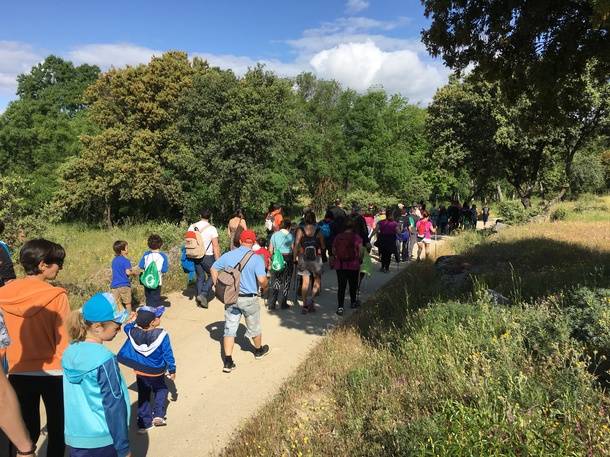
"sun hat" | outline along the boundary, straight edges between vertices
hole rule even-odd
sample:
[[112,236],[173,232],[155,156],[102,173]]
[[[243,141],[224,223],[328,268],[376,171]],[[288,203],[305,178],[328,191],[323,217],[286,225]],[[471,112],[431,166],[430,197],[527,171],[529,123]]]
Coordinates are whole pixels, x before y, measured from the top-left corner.
[[254,231],[250,230],[243,230],[240,235],[240,241],[242,242],[246,242],[255,243],[256,241],[256,234]]
[[120,324],[124,323],[129,318],[129,313],[125,310],[121,311],[119,310],[112,294],[99,292],[95,294],[88,300],[84,304],[81,310],[84,320],[94,323],[113,321]]

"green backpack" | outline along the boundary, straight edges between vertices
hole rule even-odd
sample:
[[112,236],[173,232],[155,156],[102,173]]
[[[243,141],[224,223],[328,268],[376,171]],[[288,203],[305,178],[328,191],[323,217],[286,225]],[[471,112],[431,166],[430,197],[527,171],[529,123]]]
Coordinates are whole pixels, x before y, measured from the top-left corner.
[[284,270],[286,266],[286,263],[284,258],[279,249],[275,249],[271,260],[271,270],[275,272],[280,272]]
[[160,277],[158,269],[154,260],[152,260],[141,275],[140,277],[140,281],[142,285],[149,289],[155,289],[159,287],[160,281]]

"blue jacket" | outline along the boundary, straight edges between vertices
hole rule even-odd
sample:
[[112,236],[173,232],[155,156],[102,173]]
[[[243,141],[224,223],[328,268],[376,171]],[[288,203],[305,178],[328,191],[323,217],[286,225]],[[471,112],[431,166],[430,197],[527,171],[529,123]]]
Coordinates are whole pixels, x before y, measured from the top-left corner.
[[127,386],[121,374],[115,355],[102,345],[88,342],[74,342],[68,347],[62,356],[62,366],[64,371],[63,386],[65,421],[65,441],[69,446],[89,449],[113,445],[120,457],[129,454],[128,430],[130,407]]
[[137,371],[152,375],[162,375],[167,371],[170,373],[176,373],[176,366],[169,336],[165,330],[161,328],[157,328],[150,330],[144,330],[138,327],[133,322],[126,325],[124,329],[127,334],[128,338],[120,350],[117,355],[119,362]]

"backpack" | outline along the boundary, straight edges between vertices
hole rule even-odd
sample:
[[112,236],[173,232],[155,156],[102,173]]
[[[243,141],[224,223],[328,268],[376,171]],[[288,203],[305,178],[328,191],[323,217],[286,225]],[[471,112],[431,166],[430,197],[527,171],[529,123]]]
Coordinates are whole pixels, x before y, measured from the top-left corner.
[[426,229],[426,225],[423,221],[419,220],[416,227],[417,229],[417,233],[418,237],[423,238],[425,235]]
[[318,256],[318,247],[319,241],[317,237],[318,232],[317,228],[313,235],[314,236],[307,236],[303,229],[303,235],[300,241],[301,246],[303,249],[303,257],[305,261],[315,261]]
[[156,263],[153,259],[145,269],[143,273],[140,276],[140,281],[143,286],[149,289],[155,289],[159,287],[160,281],[160,275]]
[[410,237],[410,233],[408,229],[408,227],[404,227],[402,231],[397,235],[397,239],[402,242],[408,242]]
[[274,219],[271,215],[271,217],[267,217],[265,220],[265,227],[266,231],[270,232],[273,231],[274,225]]
[[271,270],[275,272],[280,272],[284,270],[286,266],[286,263],[284,258],[279,249],[274,249],[271,261]]
[[334,245],[334,255],[336,259],[340,262],[350,262],[356,259],[355,235],[352,233],[343,233],[335,238]]
[[203,257],[207,251],[208,247],[204,249],[203,240],[200,232],[196,226],[193,231],[188,231],[185,233],[184,240],[187,258],[194,259],[199,259]]
[[330,238],[331,234],[331,227],[330,223],[326,222],[322,222],[319,226],[319,229],[323,237],[327,240]]
[[232,305],[236,303],[239,296],[240,279],[243,268],[254,254],[253,251],[249,251],[235,267],[227,268],[219,271],[215,288],[215,295],[220,301],[226,305]]

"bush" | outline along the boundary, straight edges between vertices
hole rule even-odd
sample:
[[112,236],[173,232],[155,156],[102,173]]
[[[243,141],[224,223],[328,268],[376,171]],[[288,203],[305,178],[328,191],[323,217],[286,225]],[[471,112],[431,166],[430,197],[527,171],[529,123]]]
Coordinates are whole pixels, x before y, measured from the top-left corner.
[[503,222],[509,224],[517,224],[524,223],[527,219],[527,213],[525,209],[522,204],[518,201],[514,200],[509,200],[498,203],[498,211]]
[[565,220],[567,217],[567,212],[565,208],[561,207],[559,207],[552,212],[550,216],[550,220],[554,222],[557,221]]

